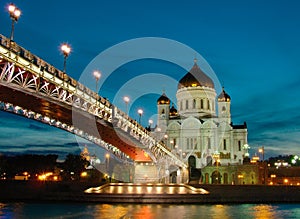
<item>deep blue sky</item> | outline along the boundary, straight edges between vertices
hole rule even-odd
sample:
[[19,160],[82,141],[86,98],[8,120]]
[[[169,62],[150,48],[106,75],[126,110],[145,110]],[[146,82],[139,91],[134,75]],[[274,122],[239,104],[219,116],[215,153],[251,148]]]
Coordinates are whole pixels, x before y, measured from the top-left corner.
[[[59,45],[63,42],[69,42],[73,49],[67,64],[67,73],[77,80],[90,61],[102,51],[126,40],[143,37],[163,37],[183,43],[197,51],[210,64],[220,81],[232,98],[232,119],[235,124],[240,124],[246,121],[248,125],[248,138],[252,156],[259,146],[265,146],[265,157],[282,154],[299,154],[300,112],[299,90],[300,78],[299,64],[300,42],[300,2],[295,0],[288,1],[274,0],[260,1],[256,0],[246,1],[231,0],[225,1],[137,1],[66,1],[62,0],[42,1],[33,0],[29,1],[17,0],[13,2],[22,10],[22,15],[16,25],[14,41],[62,70],[63,58],[59,51]],[[59,130],[4,113],[0,113],[0,151],[38,151],[42,148],[47,151],[64,151],[76,142],[74,137]],[[178,80],[185,74],[184,70],[169,63],[152,60],[146,60],[129,63],[120,67],[101,88],[100,93],[111,100],[122,84],[134,77],[151,72],[171,74]],[[143,122],[146,126],[148,119],[156,113],[156,100],[159,95],[156,91],[151,94],[142,95],[131,105],[130,115],[137,119],[136,109],[141,105],[144,109]],[[5,6],[11,1],[0,2],[0,33],[9,37],[11,22]],[[156,90],[165,90],[170,97],[174,96],[176,91],[173,87],[159,85],[149,82],[148,86]],[[192,67],[195,54],[190,54],[190,66]],[[22,133],[21,139],[16,138],[15,132]],[[116,105],[124,109],[121,99]]]

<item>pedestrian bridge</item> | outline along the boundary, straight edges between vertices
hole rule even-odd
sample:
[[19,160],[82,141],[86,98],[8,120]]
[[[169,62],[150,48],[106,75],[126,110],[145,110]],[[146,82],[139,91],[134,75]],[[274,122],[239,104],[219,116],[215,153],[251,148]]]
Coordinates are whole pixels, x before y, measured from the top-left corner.
[[164,143],[154,138],[151,133],[107,100],[71,77],[30,52],[4,36],[0,34],[0,109],[9,112],[17,114],[64,130],[74,134],[102,147],[114,154],[116,158],[124,163],[133,165],[134,170],[130,177],[123,180],[133,182],[159,182],[163,177],[166,182],[169,182],[170,167],[173,172],[176,165],[177,182],[185,181],[187,179],[181,174],[186,174],[186,164],[178,157],[169,150]]

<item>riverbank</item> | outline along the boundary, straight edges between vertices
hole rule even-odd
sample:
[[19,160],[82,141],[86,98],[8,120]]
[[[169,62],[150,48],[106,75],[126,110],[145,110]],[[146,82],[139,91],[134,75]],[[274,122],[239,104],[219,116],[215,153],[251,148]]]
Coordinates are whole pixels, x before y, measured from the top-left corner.
[[300,203],[300,186],[282,186],[246,185],[193,185],[194,187],[204,189],[210,193],[206,194],[169,194],[165,193],[157,194],[145,193],[137,194],[128,194],[124,193],[120,194],[102,193],[85,193],[84,191],[89,188],[99,186],[99,183],[73,182],[49,182],[27,181],[0,181],[0,202],[32,201],[41,202],[46,201],[81,202],[114,203],[162,203],[183,204],[192,203],[196,204],[249,203]]

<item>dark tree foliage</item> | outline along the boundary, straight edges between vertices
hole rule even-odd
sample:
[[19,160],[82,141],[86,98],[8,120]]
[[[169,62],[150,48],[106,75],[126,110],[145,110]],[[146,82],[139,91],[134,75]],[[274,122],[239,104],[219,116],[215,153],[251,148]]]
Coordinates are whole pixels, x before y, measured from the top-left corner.
[[45,172],[54,171],[54,170],[56,166],[56,161],[58,157],[58,155],[51,154],[47,155],[25,154],[24,155],[12,156],[1,156],[0,159],[0,172],[4,172],[6,173],[8,177],[12,177],[17,174],[20,174],[24,172],[28,172],[32,174],[32,175],[37,174],[39,174]]
[[89,163],[85,158],[80,155],[68,154],[66,157],[65,161],[62,163],[62,167],[64,171],[62,176],[64,180],[79,180],[81,172],[84,171],[89,164]]

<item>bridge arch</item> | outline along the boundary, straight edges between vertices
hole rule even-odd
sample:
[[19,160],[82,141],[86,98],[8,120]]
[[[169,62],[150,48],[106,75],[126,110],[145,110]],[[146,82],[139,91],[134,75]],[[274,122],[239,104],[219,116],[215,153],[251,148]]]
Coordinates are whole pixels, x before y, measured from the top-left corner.
[[[107,100],[85,86],[80,82],[75,80],[63,72],[16,44],[11,45],[8,39],[0,34],[0,99],[3,110],[24,116],[65,130],[99,145],[106,147],[112,146],[113,151],[119,153],[124,153],[126,159],[137,161],[141,158],[145,161],[151,161],[151,157],[156,163],[160,162],[171,163],[183,167],[187,166],[163,144],[155,139],[139,124],[133,121],[124,113],[114,106]],[[79,123],[74,124],[70,115],[77,116]],[[116,148],[114,142],[124,146],[121,151]],[[122,133],[116,140],[115,139],[116,133]],[[130,145],[125,143],[130,141]],[[92,119],[96,122],[91,123]],[[93,129],[90,125],[94,125]]]

